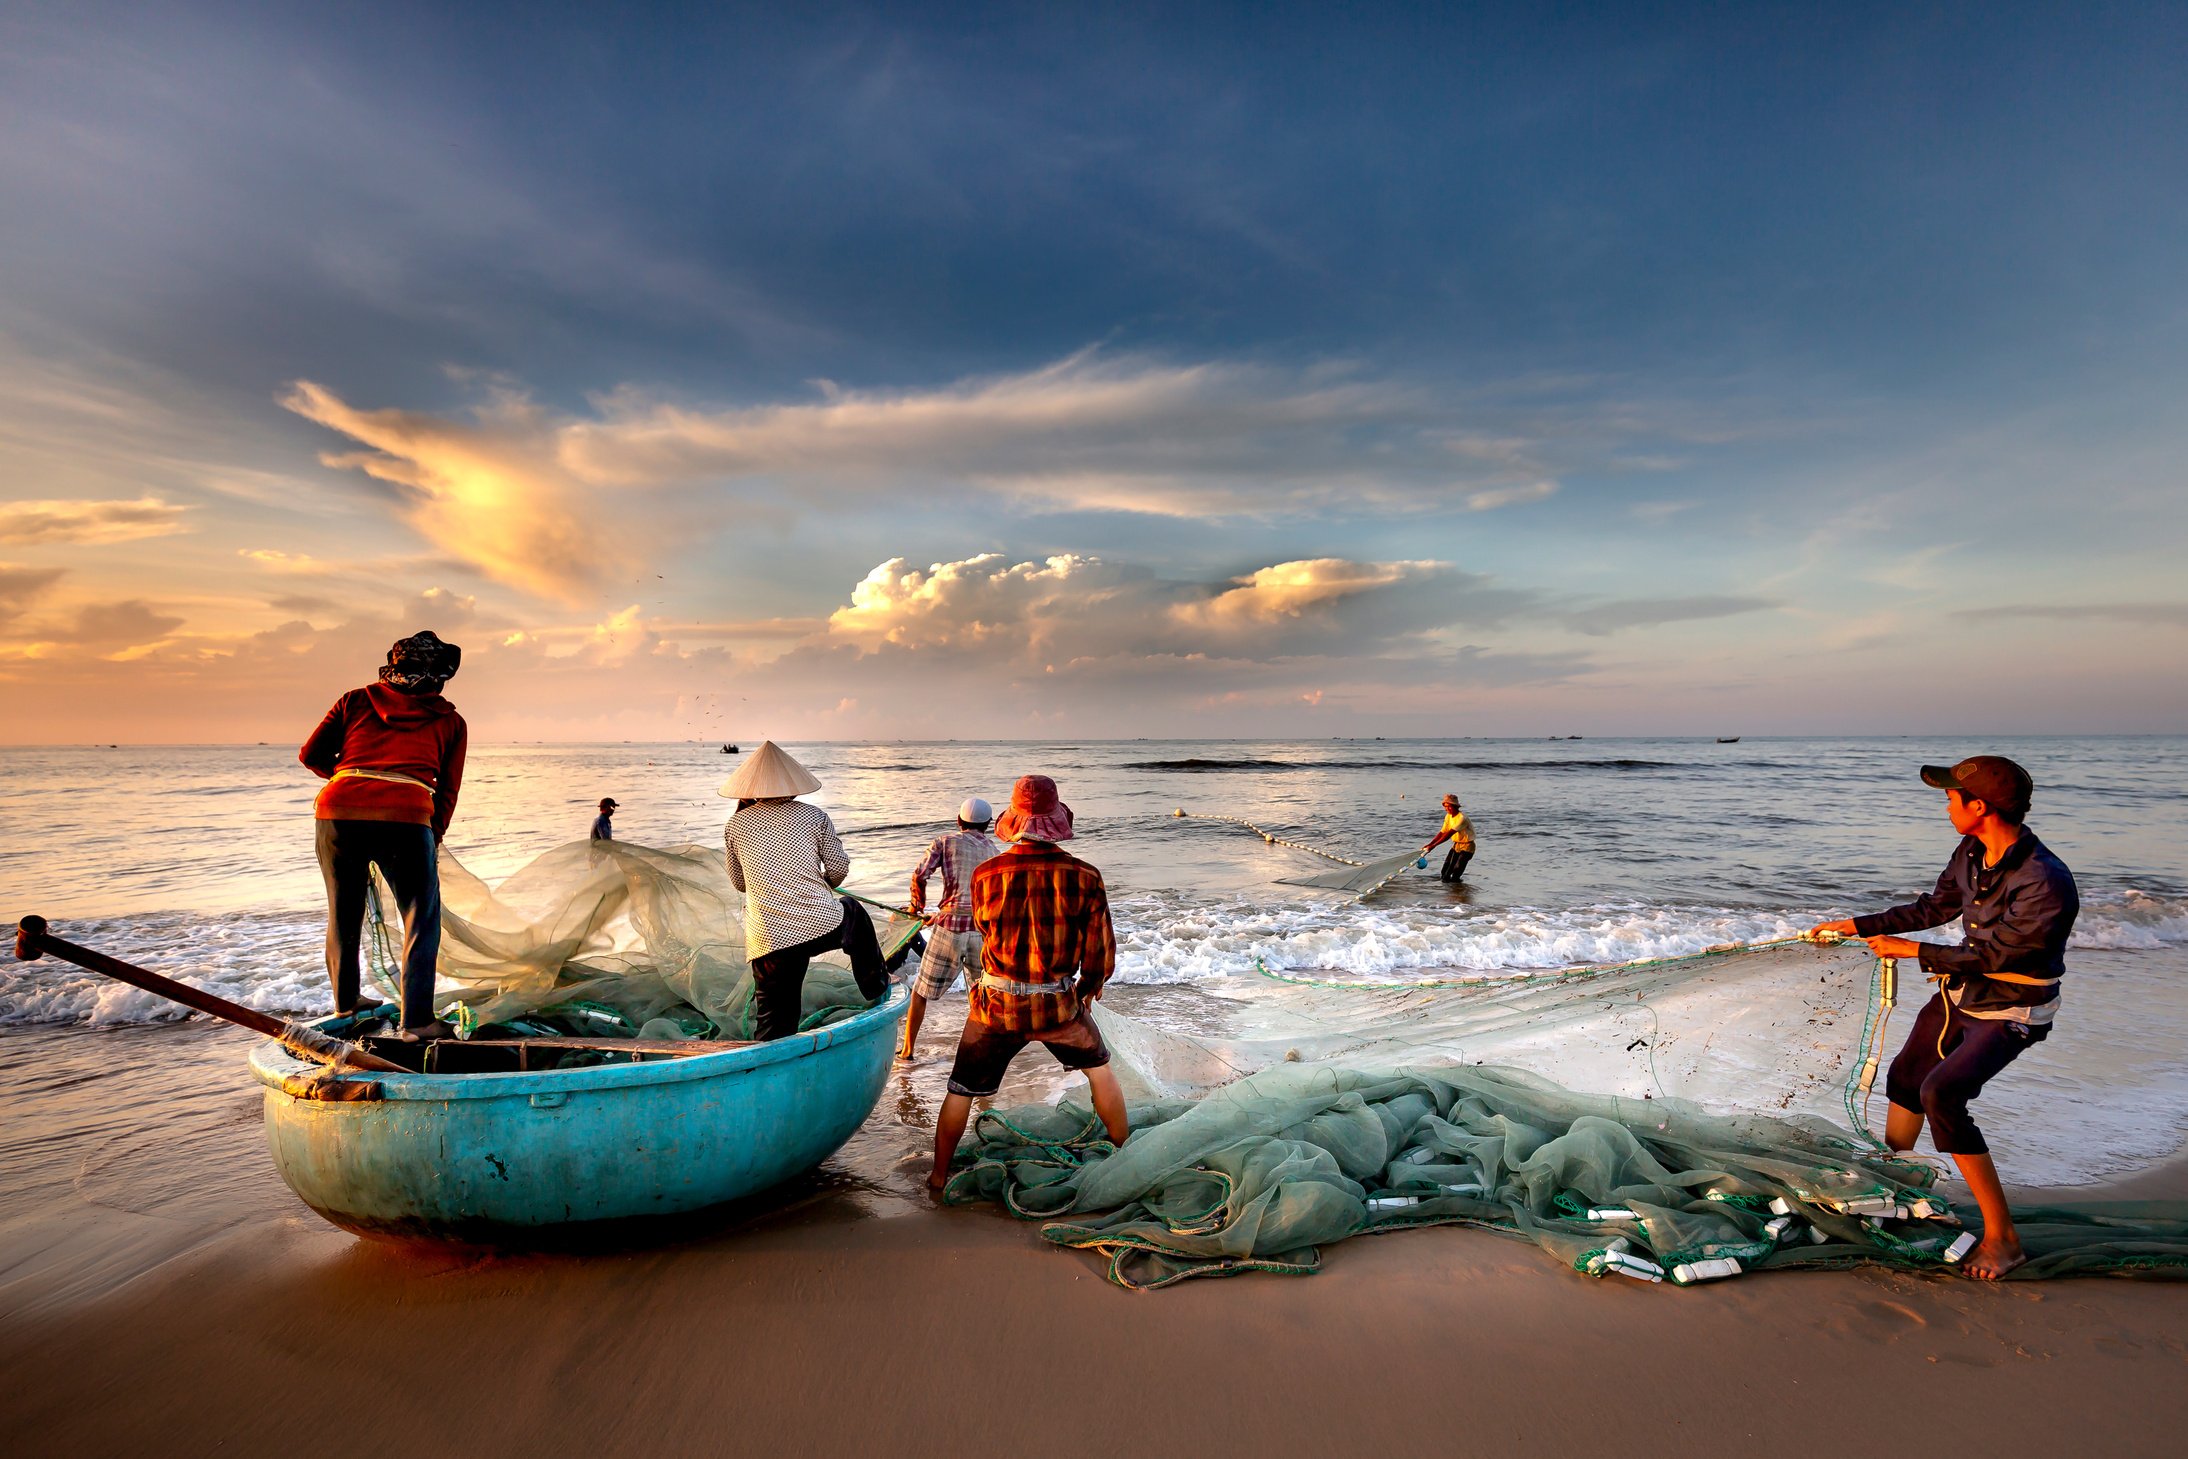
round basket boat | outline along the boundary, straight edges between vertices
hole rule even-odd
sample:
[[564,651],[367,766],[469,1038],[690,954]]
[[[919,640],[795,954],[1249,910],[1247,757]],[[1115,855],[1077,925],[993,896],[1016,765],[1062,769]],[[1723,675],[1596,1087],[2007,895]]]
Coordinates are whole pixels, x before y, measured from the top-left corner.
[[290,1091],[315,1070],[270,1041],[251,1054],[252,1073],[264,1087],[267,1136],[276,1167],[292,1190],[323,1218],[357,1233],[483,1241],[517,1239],[600,1223],[682,1216],[750,1197],[812,1169],[841,1146],[869,1115],[885,1084],[909,992],[898,985],[884,1003],[837,1023],[765,1044],[688,1057],[540,1072],[462,1074],[350,1073],[343,1082],[375,1086],[350,1099],[301,1097]]

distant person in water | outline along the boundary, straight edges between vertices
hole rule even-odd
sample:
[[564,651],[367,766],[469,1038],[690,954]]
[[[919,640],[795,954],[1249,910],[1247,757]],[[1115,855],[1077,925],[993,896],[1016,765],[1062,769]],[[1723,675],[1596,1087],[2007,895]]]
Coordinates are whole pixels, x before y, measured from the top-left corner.
[[[912,874],[908,907],[912,915],[923,917],[928,930],[926,945],[897,1056],[911,1058],[929,1001],[949,991],[962,971],[970,979],[980,975],[981,938],[972,920],[970,884],[974,869],[1004,849],[987,834],[994,815],[988,802],[977,796],[965,800],[957,811],[956,832],[934,839]],[[939,871],[941,878],[941,898],[932,914],[923,914],[928,879]]]
[[982,943],[981,973],[971,988],[970,1009],[937,1123],[931,1189],[944,1187],[974,1099],[996,1095],[1008,1066],[1028,1042],[1041,1042],[1061,1066],[1087,1074],[1093,1106],[1113,1144],[1122,1145],[1129,1134],[1124,1099],[1092,1011],[1115,967],[1115,936],[1101,872],[1056,844],[1074,837],[1073,815],[1050,777],[1029,774],[1015,784],[1010,806],[996,824],[998,833],[1012,848],[976,867],[971,878],[972,921]]
[[[1927,1120],[1937,1152],[1951,1156],[1983,1213],[1984,1236],[1963,1264],[1971,1276],[1995,1280],[2026,1261],[1988,1146],[1967,1108],[1986,1083],[2030,1047],[2048,1037],[2059,1003],[2065,948],[2080,906],[2072,874],[2023,822],[2034,793],[2030,775],[2011,759],[1986,755],[1920,771],[1925,783],[1946,791],[1946,812],[1961,840],[1931,893],[1883,912],[1818,925],[1812,932],[1863,937],[1876,956],[1915,960],[1941,990],[1926,1003],[1889,1071],[1886,1142],[1893,1150],[1910,1150]],[[1918,943],[1893,934],[1943,926],[1958,918],[1965,932],[1958,945]]]
[[340,697],[300,750],[300,761],[327,782],[316,799],[317,849],[329,900],[326,958],[338,1014],[360,1007],[360,946],[372,867],[378,866],[395,897],[404,924],[401,1023],[406,1038],[442,1036],[451,1030],[433,1016],[433,999],[442,918],[436,854],[456,809],[467,747],[466,722],[440,691],[460,666],[461,650],[426,630],[394,643],[375,682]]
[[1455,884],[1462,880],[1475,851],[1474,830],[1455,794],[1446,794],[1442,800],[1444,818],[1438,833],[1421,848],[1424,856],[1448,840],[1450,848],[1439,872],[1440,881]]
[[740,802],[724,829],[727,870],[735,888],[746,895],[745,944],[754,979],[753,1004],[757,1038],[772,1041],[796,1032],[801,1021],[803,984],[813,955],[836,948],[847,952],[861,993],[877,1000],[888,988],[888,973],[870,917],[855,899],[835,893],[848,874],[850,860],[826,811],[795,798],[819,789],[822,783],[793,758],[769,741],[762,744],[718,792]]
[[613,814],[618,807],[618,802],[610,798],[603,798],[598,805],[598,813],[592,823],[589,840],[597,842],[614,840],[612,820]]

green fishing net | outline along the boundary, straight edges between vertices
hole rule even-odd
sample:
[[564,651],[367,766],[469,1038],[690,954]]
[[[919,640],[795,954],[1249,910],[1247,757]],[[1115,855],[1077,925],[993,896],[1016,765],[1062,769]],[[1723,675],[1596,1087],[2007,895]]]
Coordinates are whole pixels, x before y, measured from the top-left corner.
[[[731,885],[720,847],[649,848],[622,842],[576,842],[553,848],[491,887],[443,848],[439,860],[443,926],[435,1011],[467,1034],[492,1024],[527,1032],[570,1032],[610,1036],[751,1038],[755,1031],[744,936],[745,896]],[[842,952],[817,957],[804,983],[801,1028],[821,1026],[867,1008]],[[367,948],[370,971],[391,997],[399,996],[399,916],[391,890],[376,875]],[[918,933],[920,924],[897,910],[868,904],[884,954],[894,956]]]
[[[1527,978],[1423,980],[1409,987],[1265,976],[1209,994],[1188,1031],[1096,1008],[1120,1077],[1136,1095],[1127,1144],[1112,1149],[1092,1114],[1072,1103],[991,1110],[977,1118],[947,1189],[953,1202],[993,1201],[1041,1225],[1046,1240],[1103,1253],[1111,1279],[1135,1288],[1248,1271],[1313,1272],[1329,1242],[1421,1225],[1470,1224],[1529,1239],[1581,1274],[1683,1285],[1764,1269],[1872,1264],[1942,1270],[1974,1244],[1975,1213],[1940,1196],[1933,1161],[1886,1152],[1869,1131],[1864,1075],[1883,1040],[1879,969],[1858,947],[1742,950]],[[2028,1279],[2092,1271],[2188,1275],[2188,1203],[2090,1203],[2018,1211]]]
[[[1321,1247],[1348,1237],[1437,1224],[1470,1224],[1533,1240],[1578,1273],[1687,1284],[1762,1269],[1879,1264],[1930,1270],[1950,1264],[1963,1218],[1931,1191],[1935,1173],[1827,1126],[1762,1116],[1714,1114],[1673,1099],[1645,1102],[1573,1093],[1521,1070],[1483,1066],[1382,1073],[1301,1063],[1264,1071],[1197,1099],[1134,1103],[1127,1144],[1112,1148],[1091,1113],[1070,1103],[985,1112],[974,1125],[964,1166],[951,1176],[948,1200],[996,1202],[1041,1225],[1045,1240],[1104,1254],[1112,1281],[1147,1289],[1194,1277],[1260,1271],[1306,1274],[1319,1268]],[[2147,1271],[2188,1277],[2188,1209],[2155,1205],[2093,1205],[2018,1212],[2028,1278],[2094,1271]]]

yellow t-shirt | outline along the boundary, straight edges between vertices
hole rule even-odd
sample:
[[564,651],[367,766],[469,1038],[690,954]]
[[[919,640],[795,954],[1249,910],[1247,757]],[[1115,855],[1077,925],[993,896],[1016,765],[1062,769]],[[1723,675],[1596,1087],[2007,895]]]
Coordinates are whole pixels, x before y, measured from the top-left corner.
[[1446,814],[1441,830],[1448,834],[1450,847],[1459,851],[1473,851],[1475,847],[1473,830],[1464,811]]

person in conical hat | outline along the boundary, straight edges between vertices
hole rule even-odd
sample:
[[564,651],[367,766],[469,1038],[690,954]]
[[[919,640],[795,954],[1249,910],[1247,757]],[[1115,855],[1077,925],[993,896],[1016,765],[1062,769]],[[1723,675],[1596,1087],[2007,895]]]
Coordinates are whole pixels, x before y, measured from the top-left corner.
[[795,798],[821,789],[821,782],[793,757],[770,741],[763,743],[717,793],[741,802],[724,827],[727,868],[732,884],[746,896],[745,941],[754,979],[753,1001],[758,1039],[773,1040],[798,1031],[803,983],[813,955],[839,948],[848,953],[861,993],[877,1000],[887,989],[888,971],[870,917],[854,899],[835,893],[848,874],[850,860],[826,811]]
[[793,757],[770,740],[762,743],[719,790],[721,797],[742,800],[758,800],[806,795],[821,789],[821,782]]

